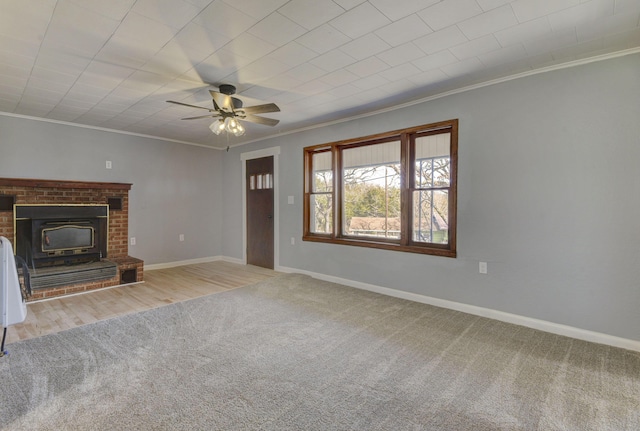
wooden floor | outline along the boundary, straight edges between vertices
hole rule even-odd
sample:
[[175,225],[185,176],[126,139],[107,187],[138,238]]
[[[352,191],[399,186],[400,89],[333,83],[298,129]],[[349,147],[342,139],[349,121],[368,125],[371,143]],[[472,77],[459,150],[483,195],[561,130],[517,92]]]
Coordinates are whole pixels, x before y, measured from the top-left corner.
[[7,344],[14,341],[32,338],[111,318],[154,308],[255,283],[277,275],[275,271],[254,266],[237,264],[221,261],[212,262],[155,270],[144,270],[144,283],[122,286],[89,292],[78,295],[34,302],[27,305],[27,317],[24,323],[10,326],[7,331]]

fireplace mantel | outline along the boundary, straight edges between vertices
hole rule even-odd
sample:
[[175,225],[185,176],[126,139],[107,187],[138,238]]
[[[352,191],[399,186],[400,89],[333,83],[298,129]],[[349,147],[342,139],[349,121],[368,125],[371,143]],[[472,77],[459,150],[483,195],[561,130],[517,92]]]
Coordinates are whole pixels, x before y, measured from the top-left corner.
[[55,188],[64,189],[104,189],[127,190],[131,190],[132,184],[128,183],[95,182],[60,180],[28,179],[26,178],[0,178],[0,186],[19,187]]

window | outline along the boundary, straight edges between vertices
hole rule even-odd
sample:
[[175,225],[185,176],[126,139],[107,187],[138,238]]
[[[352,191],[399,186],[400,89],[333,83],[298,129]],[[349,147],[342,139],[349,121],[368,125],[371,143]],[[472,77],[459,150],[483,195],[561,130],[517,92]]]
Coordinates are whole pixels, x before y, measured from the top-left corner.
[[366,137],[305,148],[304,223],[304,240],[378,248],[455,257],[456,219],[457,130],[458,120],[443,122]]

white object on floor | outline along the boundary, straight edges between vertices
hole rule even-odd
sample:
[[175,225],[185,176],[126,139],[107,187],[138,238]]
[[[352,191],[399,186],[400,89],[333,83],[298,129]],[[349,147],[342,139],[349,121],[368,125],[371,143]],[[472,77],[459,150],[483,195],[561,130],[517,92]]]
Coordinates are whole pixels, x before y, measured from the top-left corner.
[[23,322],[26,318],[27,311],[25,298],[23,299],[17,272],[14,255],[11,243],[7,238],[0,236],[0,306],[3,329],[11,325]]

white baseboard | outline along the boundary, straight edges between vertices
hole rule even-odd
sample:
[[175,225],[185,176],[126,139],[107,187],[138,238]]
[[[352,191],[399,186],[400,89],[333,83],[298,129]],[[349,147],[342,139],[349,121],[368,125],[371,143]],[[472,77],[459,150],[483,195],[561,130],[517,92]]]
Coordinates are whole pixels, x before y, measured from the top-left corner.
[[205,263],[217,261],[222,261],[239,264],[244,264],[244,262],[240,259],[224,256],[217,255],[219,256],[213,256],[186,260],[170,262],[156,264],[144,265],[144,271],[150,271],[159,269],[163,269],[201,263]]
[[161,269],[171,268],[175,267],[188,265],[202,263],[206,263],[215,261],[224,260],[222,256],[213,256],[209,257],[193,259],[178,261],[163,263],[156,264],[144,265],[144,271],[149,271]]
[[628,339],[542,320],[486,308],[427,296],[337,277],[294,268],[280,266],[275,269],[280,272],[305,274],[315,278],[381,294],[467,313],[497,320],[572,338],[640,352],[640,341]]

